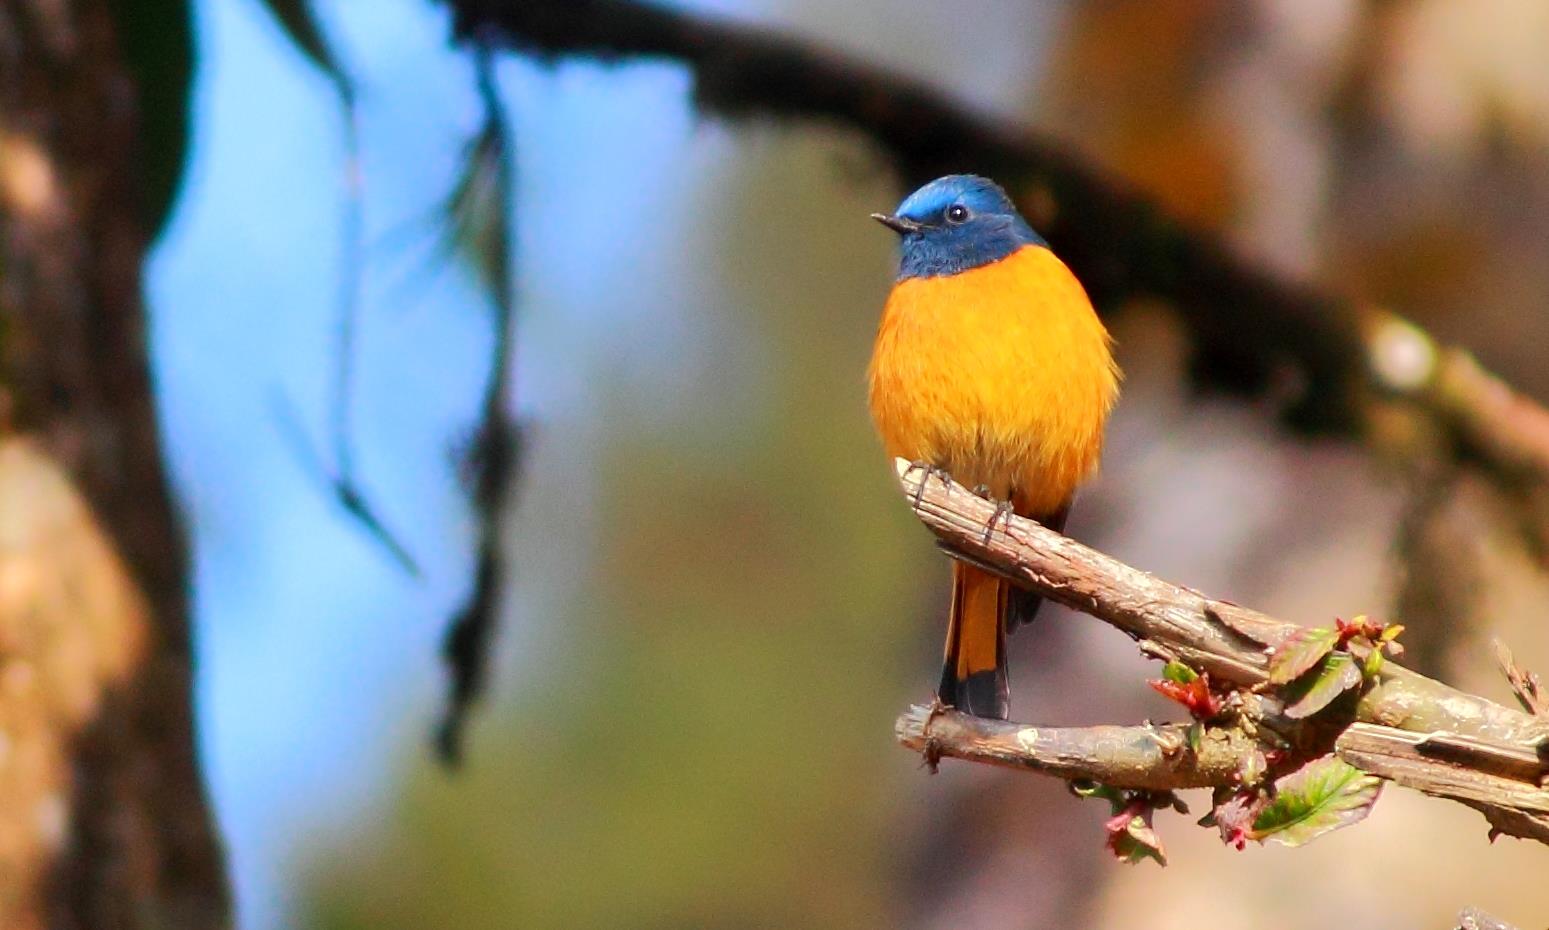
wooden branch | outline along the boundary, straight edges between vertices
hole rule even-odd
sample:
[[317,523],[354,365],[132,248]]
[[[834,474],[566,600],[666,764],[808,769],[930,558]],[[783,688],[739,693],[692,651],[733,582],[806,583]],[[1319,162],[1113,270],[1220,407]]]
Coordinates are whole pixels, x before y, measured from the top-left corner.
[[[1065,605],[1111,624],[1137,640],[1148,655],[1175,659],[1243,690],[1252,715],[1289,745],[1325,745],[1363,771],[1480,809],[1497,832],[1549,842],[1549,793],[1543,786],[1549,722],[1451,687],[1388,662],[1366,686],[1350,720],[1289,720],[1267,687],[1270,658],[1297,626],[1154,577],[1020,516],[992,521],[996,506],[945,477],[896,460],[900,488],[918,516],[952,552]],[[1158,750],[1150,754],[1136,729],[1050,730],[943,715],[923,719],[917,708],[900,717],[897,727],[901,742],[940,755],[1026,768],[1067,777],[1122,776],[1119,786],[1176,788],[1235,784],[1235,780],[1207,778],[1235,772],[1245,744],[1231,740],[1201,749],[1202,758],[1186,765]],[[1041,736],[1025,745],[1017,736],[1030,730]],[[1333,725],[1333,737],[1319,731]]]
[[1231,783],[1258,746],[1254,740],[1235,727],[1206,729],[1197,752],[1187,748],[1187,725],[1067,728],[1034,726],[970,716],[942,708],[914,705],[897,719],[894,731],[900,743],[921,753],[930,761],[946,757],[1035,771],[1068,780],[1085,779],[1124,789],[1163,790],[1209,787]]
[[1446,428],[1459,456],[1480,464],[1498,482],[1549,482],[1549,412],[1484,370],[1465,352],[1440,345],[1417,326],[1386,310],[1354,303],[1280,275],[1235,253],[1221,235],[1190,228],[1167,216],[1155,202],[1051,139],[973,112],[923,83],[775,31],[627,0],[444,0],[455,12],[455,30],[464,40],[499,45],[543,58],[581,55],[608,61],[639,57],[671,60],[686,65],[694,79],[695,102],[702,111],[730,118],[767,117],[830,121],[855,129],[882,147],[909,185],[952,171],[976,171],[1000,178],[1105,311],[1137,296],[1170,302],[1195,338],[1197,377],[1208,386],[1263,396],[1292,368],[1307,387],[1285,411],[1293,425],[1361,437],[1367,409],[1378,396],[1397,397]]
[[[1369,773],[1437,797],[1446,797],[1479,809],[1495,832],[1536,840],[1549,844],[1549,792],[1539,785],[1543,765],[1534,753],[1524,757],[1510,747],[1472,746],[1447,734],[1410,733],[1392,728],[1355,722],[1337,738],[1336,750],[1348,763]],[[1502,768],[1514,770],[1517,778],[1497,773]],[[1524,762],[1532,768],[1525,772],[1518,765]]]
[[[1149,653],[1178,659],[1222,681],[1250,687],[1266,683],[1270,650],[1296,630],[1297,626],[1160,579],[1021,517],[999,522],[987,539],[985,529],[995,505],[945,478],[930,476],[901,459],[894,462],[902,488],[920,520],[954,550],[1062,604],[1110,623],[1144,644]],[[1388,662],[1377,683],[1361,701],[1360,719],[1414,731],[1447,731],[1497,742],[1530,745],[1549,737],[1549,722],[1463,692]]]

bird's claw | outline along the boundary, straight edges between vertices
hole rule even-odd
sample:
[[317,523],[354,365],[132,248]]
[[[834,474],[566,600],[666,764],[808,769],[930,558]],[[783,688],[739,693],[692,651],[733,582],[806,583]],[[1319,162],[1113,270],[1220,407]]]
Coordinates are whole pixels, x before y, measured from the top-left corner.
[[1014,512],[1014,506],[1011,501],[1003,500],[996,502],[996,506],[987,523],[984,532],[982,542],[986,545],[990,544],[997,522],[1009,528],[1009,521]]
[[941,715],[953,709],[951,706],[943,702],[939,695],[933,695],[930,703],[927,708],[927,714],[922,729],[924,737],[924,746],[922,752],[922,762],[934,775],[937,771],[942,754],[939,744],[930,732],[931,724]]
[[915,460],[910,463],[910,473],[919,469],[925,473],[920,480],[913,495],[913,505],[916,510],[921,504],[927,485],[933,476],[940,480],[944,488],[950,487],[952,478],[949,473],[944,469],[924,460]]

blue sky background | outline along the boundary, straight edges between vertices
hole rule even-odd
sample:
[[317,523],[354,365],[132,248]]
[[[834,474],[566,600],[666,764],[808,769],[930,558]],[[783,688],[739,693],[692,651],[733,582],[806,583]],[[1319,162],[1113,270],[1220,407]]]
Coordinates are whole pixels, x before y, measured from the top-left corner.
[[[422,579],[409,578],[340,513],[278,425],[276,405],[289,403],[322,449],[339,275],[343,142],[339,111],[326,82],[306,64],[255,0],[198,3],[199,63],[192,153],[178,211],[150,266],[155,361],[175,478],[194,541],[201,752],[234,870],[243,927],[282,926],[295,857],[319,831],[337,830],[381,801],[406,751],[422,752],[443,685],[437,651],[444,623],[468,584],[473,527],[454,483],[451,455],[473,419],[489,339],[487,309],[462,272],[435,264],[433,212],[453,183],[461,147],[479,120],[466,56],[449,51],[442,7],[420,0],[325,1],[318,10],[360,90],[367,237],[354,435],[359,478],[425,569]],[[686,106],[687,77],[669,66],[539,68],[517,59],[501,64],[501,84],[515,117],[519,166],[519,289],[525,313],[520,334],[518,395],[541,440],[531,480],[557,475],[535,507],[568,509],[565,533],[520,544],[523,581],[503,632],[495,692],[509,691],[543,651],[545,604],[562,597],[588,547],[589,445],[600,426],[587,416],[599,392],[648,385],[653,401],[640,414],[667,416],[726,347],[688,322],[694,301],[715,300],[713,275],[699,275],[689,247],[695,213],[713,209],[741,144],[735,131],[699,120]],[[982,37],[942,5],[921,4],[912,18],[821,4],[722,1],[694,5],[812,30],[864,54],[932,77],[979,107],[1019,108],[1048,14],[1018,9],[1027,29],[1006,31],[1006,16],[985,17]],[[761,360],[755,345],[739,361],[752,404]],[[952,23],[959,42],[931,41]]]

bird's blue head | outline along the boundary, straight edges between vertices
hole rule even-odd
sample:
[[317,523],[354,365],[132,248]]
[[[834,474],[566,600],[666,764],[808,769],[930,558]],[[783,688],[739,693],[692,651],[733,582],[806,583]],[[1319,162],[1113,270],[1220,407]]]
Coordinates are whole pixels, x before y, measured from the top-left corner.
[[873,218],[900,234],[902,240],[899,279],[951,275],[1001,260],[1025,246],[1046,244],[1019,214],[1004,190],[992,181],[975,175],[949,175],[928,183],[906,198],[893,214],[872,214]]

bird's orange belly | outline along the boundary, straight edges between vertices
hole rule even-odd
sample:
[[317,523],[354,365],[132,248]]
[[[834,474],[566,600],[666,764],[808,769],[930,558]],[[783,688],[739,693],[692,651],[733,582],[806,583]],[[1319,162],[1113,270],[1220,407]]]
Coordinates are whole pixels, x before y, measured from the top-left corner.
[[987,487],[995,497],[1013,500],[1021,513],[1048,514],[1062,507],[1098,464],[1105,421],[1116,395],[1117,382],[1106,333],[1075,277],[1046,249],[1031,245],[998,262],[950,276],[899,281],[888,300],[870,370],[870,407],[889,454],[946,468],[961,484]]

